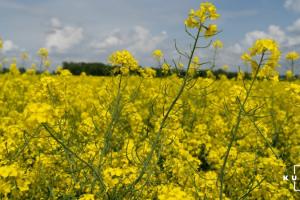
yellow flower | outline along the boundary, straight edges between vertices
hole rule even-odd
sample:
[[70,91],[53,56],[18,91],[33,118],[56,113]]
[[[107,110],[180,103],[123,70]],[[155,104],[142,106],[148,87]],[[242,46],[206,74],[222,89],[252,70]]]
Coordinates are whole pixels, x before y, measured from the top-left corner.
[[71,76],[72,74],[68,69],[64,69],[60,71],[60,75],[63,76]]
[[286,55],[286,59],[290,61],[295,61],[299,59],[300,57],[298,53],[294,51],[290,52]]
[[[260,66],[261,70],[260,76],[261,75],[264,77],[268,76],[271,74],[275,74],[274,71],[277,66],[279,66],[279,61],[281,53],[279,49],[279,47],[276,41],[271,39],[258,39],[249,50],[249,53],[246,53],[241,56],[243,60],[251,65],[253,74]],[[264,55],[264,59],[262,63],[258,63],[261,61],[257,61],[254,59],[258,56],[261,56]],[[258,65],[260,64],[261,66]]]
[[217,33],[218,29],[216,24],[210,24],[207,29],[205,33],[205,37],[209,37],[213,36]]
[[[195,28],[199,26],[199,22],[193,17],[192,16],[188,17],[185,21],[185,25],[190,28]],[[191,14],[192,12],[194,10],[191,10]]]
[[20,74],[20,72],[18,68],[17,69],[17,64],[16,63],[12,63],[11,65],[10,63],[10,68],[9,69],[11,74],[16,75]]
[[291,70],[287,70],[286,73],[286,78],[289,79],[293,77],[294,76],[292,71]]
[[48,58],[46,61],[45,59],[44,65],[47,69],[48,68],[51,66],[51,62]]
[[36,63],[32,63],[31,68],[35,70],[36,70],[37,66]]
[[162,72],[164,75],[168,74],[170,70],[170,66],[166,63],[163,63],[162,66]]
[[157,49],[155,50],[154,50],[152,54],[154,58],[158,59],[159,61],[163,56],[163,52],[161,50]]
[[18,176],[18,172],[17,167],[16,165],[10,165],[8,166],[4,166],[0,167],[0,177],[6,178],[7,177],[16,177]]
[[145,77],[147,77],[152,78],[156,76],[156,71],[153,69],[149,67],[147,67],[143,70],[144,76]]
[[30,181],[21,179],[18,178],[17,180],[17,184],[20,191],[23,192],[28,191],[30,188],[29,189]]
[[138,62],[129,51],[125,50],[121,50],[123,51],[117,51],[113,53],[109,56],[109,63],[120,68],[119,71],[124,75],[129,73],[129,71],[134,71],[138,69]]
[[190,200],[194,199],[192,195],[186,192],[181,188],[175,185],[163,185],[159,187],[158,198],[160,200],[174,200],[176,199],[181,200],[185,199],[186,200]]
[[200,60],[198,56],[194,56],[191,63],[190,68],[188,72],[188,73],[190,76],[194,76],[196,74],[197,70],[199,67]]
[[217,49],[219,49],[223,48],[223,44],[222,41],[218,40],[217,40],[213,42],[213,47]]
[[222,69],[226,71],[227,69],[228,71],[229,67],[228,65],[224,65],[223,64]]
[[237,80],[243,80],[245,76],[245,73],[241,71],[240,70],[237,74]]
[[92,194],[84,194],[80,196],[79,200],[94,200],[95,198],[96,197]]
[[178,68],[181,69],[183,69],[184,65],[183,63],[179,62],[178,64]]
[[241,57],[242,60],[246,61],[246,62],[251,60],[251,56],[247,53],[244,53]]
[[63,69],[64,68],[60,65],[58,65],[56,69],[56,73],[60,73]]
[[11,192],[12,188],[12,186],[8,183],[1,180],[0,181],[0,192],[1,194],[5,194],[5,195]]
[[206,20],[216,20],[220,16],[217,12],[216,8],[213,4],[208,2],[203,2],[205,3],[201,3],[199,9],[195,11],[194,9],[191,9],[188,17],[185,21],[185,25],[189,28],[198,28],[204,24]]
[[40,48],[37,53],[42,59],[46,59],[48,57],[48,53],[49,54],[47,49],[45,48]]

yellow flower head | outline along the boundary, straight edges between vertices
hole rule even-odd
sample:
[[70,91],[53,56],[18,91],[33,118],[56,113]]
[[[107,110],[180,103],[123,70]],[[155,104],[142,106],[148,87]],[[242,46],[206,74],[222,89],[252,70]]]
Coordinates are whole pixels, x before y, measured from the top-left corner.
[[217,40],[213,42],[213,47],[217,49],[219,49],[223,48],[223,44],[222,41],[218,40]]
[[46,59],[48,57],[48,53],[49,54],[47,49],[45,48],[40,48],[37,53],[42,59]]
[[299,59],[300,57],[298,53],[294,51],[290,52],[286,55],[286,59],[290,61],[295,61]]
[[138,62],[129,51],[125,50],[121,50],[123,51],[117,51],[113,53],[110,55],[108,60],[110,64],[111,64],[114,66],[120,67],[120,70],[122,74],[128,74],[130,70],[133,71],[137,70],[138,68]]
[[94,200],[95,198],[96,197],[92,194],[84,194],[80,196],[79,200]]
[[188,17],[185,21],[185,25],[189,28],[198,28],[202,25],[203,25],[206,20],[216,20],[220,16],[217,12],[217,10],[215,6],[211,3],[207,2],[203,2],[205,3],[201,3],[199,9],[195,11],[194,9],[191,9]]
[[227,69],[228,71],[229,67],[228,65],[224,65],[223,64],[222,69],[226,71]]
[[158,59],[159,61],[163,56],[163,52],[161,50],[157,49],[155,50],[154,50],[152,54],[154,58]]
[[291,70],[287,70],[286,73],[286,78],[289,79],[293,77],[294,76],[292,71]]
[[15,63],[11,63],[10,66],[9,70],[11,74],[16,75],[20,74],[20,72],[18,68],[17,69],[17,64]]
[[144,71],[144,72],[146,76],[147,77],[151,78],[156,76],[156,71],[149,67],[146,67]]
[[170,69],[170,68],[169,64],[165,63],[163,63],[162,66],[162,73],[166,75],[167,74],[169,73]]
[[241,57],[242,60],[246,62],[251,61],[251,57],[248,53],[244,53]]
[[210,24],[206,30],[205,35],[205,37],[209,37],[213,36],[217,33],[218,29],[216,24]]
[[51,62],[48,58],[46,61],[45,59],[44,65],[47,69],[48,68],[51,66]]
[[178,68],[181,69],[183,69],[184,65],[183,63],[179,62],[178,64]]
[[267,68],[263,70],[268,72],[269,75],[270,70],[275,70],[275,67],[279,66],[279,61],[281,53],[279,49],[279,47],[276,41],[272,39],[258,39],[249,50],[249,53],[244,53],[241,57],[243,60],[251,65],[253,72],[259,67],[259,63],[254,59],[257,58],[255,57],[264,55],[264,59],[261,64],[260,68]]
[[36,63],[32,63],[31,68],[31,69],[35,69],[35,71],[37,67]]

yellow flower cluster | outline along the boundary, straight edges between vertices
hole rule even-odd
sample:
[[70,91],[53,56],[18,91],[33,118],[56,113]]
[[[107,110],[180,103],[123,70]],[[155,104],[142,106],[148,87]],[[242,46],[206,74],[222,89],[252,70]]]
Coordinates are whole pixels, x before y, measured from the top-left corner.
[[291,79],[294,75],[292,71],[291,70],[287,70],[286,73],[286,77],[287,79]]
[[170,72],[170,65],[167,63],[163,63],[162,66],[162,73],[166,75]]
[[[62,70],[59,75],[5,74],[1,75],[0,84],[4,86],[0,92],[0,197],[15,199],[33,198],[38,199],[47,198],[51,189],[52,198],[102,199],[127,194],[126,198],[151,199],[217,199],[219,187],[216,183],[228,142],[228,134],[236,120],[235,114],[240,107],[235,98],[243,99],[246,95],[244,85],[250,82],[224,78],[215,82],[212,78],[197,78],[194,86],[185,92],[176,105],[162,132],[161,147],[150,162],[145,175],[136,185],[136,191],[128,189],[137,179],[151,146],[167,104],[171,103],[172,97],[179,88],[180,78],[175,77],[143,79],[137,76],[125,76],[121,96],[115,96],[118,86],[116,78],[72,76]],[[262,82],[254,84],[253,94],[245,106],[245,112],[251,114],[254,109],[259,116],[264,116],[254,125],[250,118],[241,123],[237,145],[231,149],[225,178],[227,186],[223,193],[224,199],[237,199],[244,195],[251,181],[254,186],[258,185],[253,192],[249,194],[248,199],[298,199],[297,193],[290,189],[290,182],[282,182],[282,176],[289,165],[299,163],[300,108],[300,89],[300,82]],[[275,157],[266,142],[271,143],[273,151],[278,155],[284,155],[285,163],[280,157]],[[101,153],[107,144],[111,147],[107,154]]]
[[95,198],[93,194],[86,194],[82,195],[79,199],[80,200],[94,200]]
[[172,185],[168,186],[162,186],[159,192],[158,199],[161,200],[180,200],[178,199],[184,200],[182,199],[189,200],[194,200],[194,198],[190,196],[185,192],[180,189],[182,188]]
[[[18,69],[16,59],[11,63],[9,73],[0,74],[0,199],[78,199],[83,200],[106,199],[149,199],[172,200],[213,199],[255,199],[293,200],[300,199],[300,194],[293,191],[293,182],[282,180],[283,175],[294,173],[288,169],[300,162],[300,80],[286,81],[278,81],[275,70],[279,63],[280,53],[277,43],[270,39],[259,39],[242,58],[245,62],[251,65],[256,76],[273,76],[271,80],[244,80],[245,73],[239,71],[238,76],[229,79],[225,75],[215,76],[211,70],[206,70],[206,77],[193,77],[201,65],[200,58],[193,53],[189,56],[182,53],[183,57],[188,57],[188,74],[183,78],[175,75],[162,78],[155,78],[155,71],[149,67],[142,69],[132,54],[128,50],[117,51],[111,54],[108,60],[122,76],[115,77],[90,77],[83,73],[79,76],[73,76],[69,71],[59,67],[54,76],[49,73],[35,74],[35,64],[22,75]],[[192,10],[185,23],[188,28],[197,28],[199,34],[209,37],[217,33],[217,26],[213,24],[205,25],[208,20],[216,20],[219,16],[214,5],[210,3],[202,3],[197,11]],[[50,66],[47,49],[41,48],[38,52],[44,67]],[[171,66],[165,61],[161,66],[163,74],[172,74]],[[160,62],[163,57],[163,51],[155,50],[152,55]],[[223,47],[223,43],[218,40],[213,43],[215,51]],[[293,61],[299,58],[294,53],[288,59]],[[184,67],[179,58],[178,69]],[[193,50],[198,49],[196,37]]]
[[259,69],[261,74],[261,76],[270,76],[275,73],[275,69],[279,64],[279,62],[281,54],[279,47],[276,41],[271,39],[258,39],[249,50],[249,53],[246,53],[241,56],[241,59],[250,64],[252,68],[252,72],[254,73],[258,72]]
[[47,59],[49,54],[48,50],[45,48],[40,48],[37,53],[42,59]]
[[156,71],[150,67],[146,67],[143,69],[144,68],[139,68],[139,73],[140,73],[142,77],[147,78],[152,78],[156,76]]
[[111,54],[109,58],[109,63],[115,66],[119,67],[119,71],[124,75],[128,75],[130,71],[134,71],[138,69],[139,65],[138,66],[138,62],[129,51],[125,50],[121,50],[123,51],[117,51]]
[[157,50],[154,50],[152,54],[155,59],[160,60],[163,56],[163,52],[159,49],[155,49]]
[[212,36],[217,33],[217,31],[218,29],[216,24],[210,24],[207,26],[204,25],[204,23],[208,20],[214,20],[218,19],[220,15],[217,13],[217,9],[216,8],[213,4],[208,2],[203,2],[205,3],[201,3],[199,9],[195,11],[194,9],[191,9],[188,17],[185,21],[185,25],[189,28],[195,28],[199,29],[203,28],[204,31],[205,29],[205,36],[208,37]]
[[218,40],[217,40],[213,42],[213,47],[217,49],[219,49],[223,48],[223,44],[222,41]]
[[204,2],[203,4],[202,2],[198,10],[191,9],[189,15],[189,16],[185,21],[186,26],[190,28],[198,28],[207,20],[216,20],[220,16],[217,12],[216,8],[213,4],[208,2]]
[[21,74],[20,73],[20,72],[17,67],[17,64],[15,63],[11,63],[10,66],[9,70],[11,71],[9,72],[15,75]]
[[299,59],[300,57],[298,53],[294,51],[288,53],[287,52],[286,59],[290,61],[295,61]]

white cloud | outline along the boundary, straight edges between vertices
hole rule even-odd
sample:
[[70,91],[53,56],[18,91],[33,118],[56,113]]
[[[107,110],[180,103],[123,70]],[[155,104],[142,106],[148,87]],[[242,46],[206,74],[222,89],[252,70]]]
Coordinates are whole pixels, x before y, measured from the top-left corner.
[[252,46],[254,42],[258,39],[266,38],[270,38],[276,40],[280,45],[281,46],[288,46],[291,38],[287,35],[286,31],[281,28],[281,27],[274,25],[270,25],[267,30],[268,31],[263,31],[257,30],[246,33],[244,38],[240,41],[230,46],[229,46],[223,50],[220,56],[220,60],[221,60],[229,64],[237,65],[241,65],[242,63],[240,59],[240,55],[241,56],[243,52],[247,51],[248,48]]
[[240,57],[242,53],[247,51],[253,44],[257,39],[270,38],[276,40],[279,44],[283,55],[285,55],[288,51],[295,50],[300,52],[300,34],[299,36],[300,30],[300,18],[291,25],[285,28],[280,27],[275,25],[270,25],[266,31],[257,30],[246,33],[243,39],[236,43],[230,46],[224,48],[220,53],[220,57],[219,59],[226,63],[230,63],[236,66],[242,64]]
[[3,50],[4,54],[6,52],[17,50],[19,47],[16,45],[10,40],[5,40],[3,43]]
[[242,47],[240,44],[237,43],[233,45],[228,47],[227,50],[235,54],[241,54],[243,52],[243,48]]
[[288,38],[287,47],[292,47],[290,48],[300,45],[300,36],[296,36]]
[[291,32],[295,32],[299,33],[300,31],[300,19],[296,20],[291,26],[288,26],[287,30]]
[[90,47],[95,48],[93,49],[98,49],[103,52],[110,48],[116,47],[121,45],[123,44],[125,39],[123,38],[121,33],[122,33],[120,29],[114,29],[105,37],[100,40],[102,41],[95,41],[90,43]]
[[62,25],[59,19],[54,18],[52,19],[51,20],[51,31],[47,34],[45,47],[47,48],[51,51],[56,51],[59,53],[63,53],[65,52],[75,45],[81,42],[83,38],[83,30],[81,27],[63,26]]
[[285,7],[287,9],[292,10],[298,12],[300,12],[300,0],[285,0],[284,8]]
[[280,27],[275,25],[270,25],[267,30],[268,31],[263,31],[257,30],[246,33],[244,38],[240,41],[226,48],[227,51],[234,54],[241,54],[249,48],[257,39],[268,38],[276,40],[280,45],[280,46],[285,47],[291,46],[294,41],[295,37],[287,35],[287,32]]
[[51,24],[53,28],[61,28],[62,24],[61,26],[61,21],[60,20],[56,18],[52,18],[51,20]]
[[256,41],[257,39],[266,38],[270,38],[275,40],[281,44],[283,44],[287,40],[285,31],[283,30],[278,26],[274,25],[270,25],[268,28],[267,32],[261,31],[254,31],[250,32],[245,35],[245,39],[242,41],[243,45],[251,46],[255,40]]
[[159,34],[155,36],[152,35],[149,30],[141,26],[135,26],[132,30],[128,31],[115,30],[99,42],[94,42],[90,45],[94,48],[98,49],[103,52],[110,51],[111,49],[116,47],[121,48],[125,48],[133,52],[146,53],[147,53],[153,50],[163,41],[167,38],[167,34],[164,30]]

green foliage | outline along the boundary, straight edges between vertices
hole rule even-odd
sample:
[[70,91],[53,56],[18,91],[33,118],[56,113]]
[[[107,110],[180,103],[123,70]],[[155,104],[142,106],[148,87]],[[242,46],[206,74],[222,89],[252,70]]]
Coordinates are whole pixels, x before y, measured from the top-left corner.
[[74,75],[79,75],[83,72],[84,72],[88,75],[104,76],[108,76],[112,75],[112,70],[113,72],[114,67],[111,66],[103,63],[89,63],[81,62],[77,63],[73,62],[63,62],[63,69],[67,69]]

